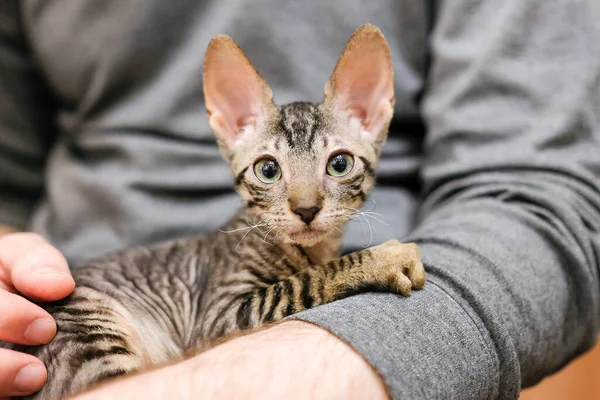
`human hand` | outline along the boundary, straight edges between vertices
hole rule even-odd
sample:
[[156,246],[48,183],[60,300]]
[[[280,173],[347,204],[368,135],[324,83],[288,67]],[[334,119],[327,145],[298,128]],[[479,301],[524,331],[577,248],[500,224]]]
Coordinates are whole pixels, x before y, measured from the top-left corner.
[[226,342],[190,359],[131,377],[125,377],[76,397],[76,400],[124,399],[157,400],[166,398],[197,399],[199,394],[206,399],[274,399],[383,400],[389,398],[382,380],[372,367],[357,353],[344,342],[323,329],[305,322],[289,321],[255,333],[248,334]]
[[[27,299],[44,302],[58,300],[67,296],[73,291],[75,284],[63,255],[40,236],[32,233],[10,233],[0,237],[0,341],[28,345],[37,345],[46,343],[52,340],[56,332],[56,324],[50,314]],[[10,396],[24,395],[37,391],[45,384],[47,377],[46,369],[40,360],[30,355],[0,348],[0,399]]]

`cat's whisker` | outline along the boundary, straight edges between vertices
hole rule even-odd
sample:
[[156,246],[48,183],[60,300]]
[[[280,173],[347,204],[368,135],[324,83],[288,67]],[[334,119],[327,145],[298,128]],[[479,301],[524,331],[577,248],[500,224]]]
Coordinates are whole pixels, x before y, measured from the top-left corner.
[[361,216],[363,216],[365,222],[369,229],[369,242],[365,248],[370,247],[372,243],[373,239],[373,227],[369,221],[364,214],[360,213]]
[[352,218],[356,215],[359,219],[357,220],[362,223],[363,229],[363,234],[366,235],[366,227],[370,228],[369,229],[369,242],[364,248],[370,247],[372,243],[373,239],[373,233],[377,231],[372,225],[368,219],[368,217],[372,218],[381,223],[387,225],[386,223],[385,223],[372,214],[378,214],[371,211],[361,211],[355,208],[349,207],[343,207],[346,209],[352,211],[352,215],[349,219],[353,221],[358,221]]
[[235,251],[239,254],[241,254],[240,250],[239,252],[239,247],[245,238],[251,231],[252,229],[249,230],[249,231],[244,234],[238,243],[235,248]]
[[256,215],[254,215],[255,219],[254,217],[254,224],[250,223],[250,221],[248,219],[250,215],[248,214],[251,214],[247,212],[245,215],[245,219],[246,223],[250,226],[252,226],[256,224]]
[[346,208],[353,211],[354,214],[358,214],[364,217],[369,217],[384,225],[389,226],[386,222],[382,221],[383,215],[372,211],[374,208],[372,210],[362,211],[349,207],[344,207]]
[[[364,223],[363,219],[357,218],[359,219],[355,219],[352,217],[350,217],[350,221],[356,222],[360,222],[363,229],[363,235],[366,235],[366,230],[365,221]],[[360,218],[360,215],[359,216]]]
[[373,202],[373,208],[372,208],[366,211],[368,212],[372,212],[376,209],[377,205],[376,201],[375,200],[371,198],[370,201]]
[[[359,210],[349,207],[343,207],[346,209],[350,211],[351,211],[351,213],[349,219],[352,221],[357,221],[361,223],[363,230],[363,235],[366,235],[366,228],[365,223],[366,219]],[[352,217],[356,216],[360,217],[357,220]],[[363,219],[359,219],[362,215]]]
[[248,221],[249,213],[246,213],[246,220],[247,224],[252,226],[255,225],[267,222],[265,218],[262,217],[269,212],[266,211],[262,211],[258,213],[252,213],[253,219],[253,223],[250,223],[250,221]]
[[378,222],[386,226],[391,226],[379,218],[383,218],[383,216],[381,216],[381,214],[376,213],[377,216],[376,216],[371,213],[367,212],[363,212],[362,214],[368,217],[372,218]]
[[267,239],[268,235],[272,232],[275,227],[273,226],[265,235],[262,239],[263,242],[272,246],[275,244],[267,241]]
[[248,221],[248,217],[246,220],[249,225],[256,225],[258,222],[259,221],[261,220],[260,217],[261,214],[260,213],[258,214],[254,214],[253,217],[253,222],[252,224]]
[[382,214],[370,211],[363,211],[363,213],[368,214],[374,216],[376,216],[380,218],[383,218],[383,215]]
[[242,237],[238,243],[235,248],[235,251],[239,254],[241,254],[240,250],[239,252],[239,247],[242,243],[243,241],[253,229],[258,228],[258,225],[254,225],[250,227],[250,228]]
[[274,237],[273,238],[273,242],[275,242],[276,241],[278,237],[282,236],[283,232],[282,232],[279,230],[277,230]]
[[258,230],[261,234],[263,234],[269,230],[270,229],[271,229],[268,223],[264,223],[266,224],[261,225]]
[[359,217],[357,218],[359,219],[355,219],[351,217],[350,220],[360,222],[363,229],[363,235],[366,235],[367,233],[367,224],[369,227],[369,232],[371,228],[371,227],[367,219],[362,214],[358,213],[354,215]]
[[219,229],[220,232],[230,234],[228,233],[233,233],[241,231],[255,228],[258,225],[251,225],[251,226],[239,228],[231,230],[225,230]]
[[339,227],[332,223],[329,225],[331,226],[339,232],[343,234],[343,232]]
[[326,223],[327,226],[333,228],[342,234],[343,234],[343,231],[337,226],[332,222],[328,222],[330,223]]
[[246,222],[250,225],[257,228],[258,232],[262,234],[267,234],[272,229],[271,227],[276,225],[276,213],[272,213],[267,211],[263,211],[253,215],[254,224],[250,224],[250,221],[248,221],[248,213],[246,216]]

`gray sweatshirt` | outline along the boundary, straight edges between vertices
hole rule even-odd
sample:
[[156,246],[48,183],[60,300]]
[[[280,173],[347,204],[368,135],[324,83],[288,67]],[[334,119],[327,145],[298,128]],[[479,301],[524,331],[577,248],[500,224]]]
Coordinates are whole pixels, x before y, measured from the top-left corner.
[[[593,345],[600,323],[600,2],[596,0],[454,0],[450,1],[368,0],[283,2],[276,0],[165,1],[161,0],[5,0],[0,3],[0,221],[43,234],[75,264],[125,246],[214,230],[238,207],[229,170],[220,157],[204,111],[201,74],[203,54],[211,36],[223,32],[234,37],[273,88],[278,104],[297,100],[320,101],[323,86],[353,29],[366,22],[377,24],[390,41],[395,69],[396,114],[380,168],[378,187],[368,208],[375,207],[390,227],[375,222],[374,244],[393,237],[419,242],[428,274],[427,287],[406,299],[390,294],[365,294],[314,309],[296,316],[327,328],[359,351],[381,374],[395,399],[515,399],[521,387],[532,385]],[[348,250],[369,244],[358,222],[352,225],[345,241]]]

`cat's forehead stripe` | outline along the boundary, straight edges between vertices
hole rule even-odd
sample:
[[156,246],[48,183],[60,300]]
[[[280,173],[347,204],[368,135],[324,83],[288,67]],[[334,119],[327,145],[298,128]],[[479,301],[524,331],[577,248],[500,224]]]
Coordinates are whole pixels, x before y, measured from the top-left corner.
[[279,126],[283,133],[290,149],[300,148],[305,149],[312,147],[315,138],[318,133],[321,126],[321,117],[319,109],[315,104],[303,102],[296,102],[281,107]]

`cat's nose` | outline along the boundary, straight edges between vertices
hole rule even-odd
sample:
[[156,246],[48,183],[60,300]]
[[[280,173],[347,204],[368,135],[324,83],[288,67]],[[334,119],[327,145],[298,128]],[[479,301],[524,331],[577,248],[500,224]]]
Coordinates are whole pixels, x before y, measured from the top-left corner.
[[304,208],[296,208],[292,211],[301,218],[300,219],[308,225],[313,221],[316,215],[321,209],[320,207],[316,207]]

